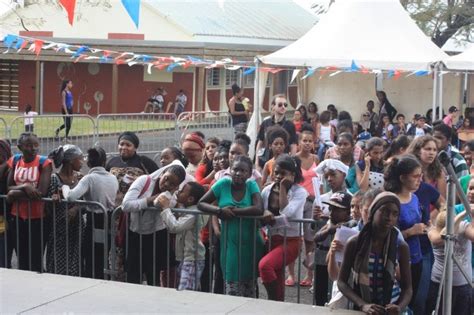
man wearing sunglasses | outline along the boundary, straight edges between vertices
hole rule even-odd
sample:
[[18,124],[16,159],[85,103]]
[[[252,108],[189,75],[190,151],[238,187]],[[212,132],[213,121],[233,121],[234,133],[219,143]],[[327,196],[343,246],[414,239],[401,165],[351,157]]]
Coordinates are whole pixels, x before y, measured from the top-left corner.
[[285,115],[287,110],[288,104],[287,97],[283,94],[274,95],[270,108],[272,115],[264,119],[260,125],[257,140],[257,154],[256,165],[257,169],[261,170],[267,160],[271,158],[269,149],[265,147],[265,139],[268,128],[278,124],[288,132],[289,136],[288,146],[292,155],[296,154],[297,150],[297,139],[295,127],[291,121],[286,119]]

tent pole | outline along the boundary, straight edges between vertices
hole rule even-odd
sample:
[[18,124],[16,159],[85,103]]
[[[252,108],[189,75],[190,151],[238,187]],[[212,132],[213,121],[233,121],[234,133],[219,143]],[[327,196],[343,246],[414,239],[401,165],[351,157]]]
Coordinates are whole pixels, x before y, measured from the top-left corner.
[[[443,79],[443,75],[442,71],[439,72],[438,91],[438,101],[440,110],[439,111],[439,118],[437,119],[442,120],[443,118]],[[440,69],[441,71],[441,67],[440,65]]]
[[[260,79],[259,66],[260,62],[258,58],[255,58],[255,83],[256,81],[255,88],[255,93],[256,97],[254,101],[254,102],[256,106],[254,106],[254,115],[258,115],[255,117],[259,118],[260,116]],[[260,123],[259,119],[258,118],[258,123]]]
[[433,93],[432,106],[431,125],[435,120],[436,122],[436,115],[437,96],[437,92],[438,72],[438,66],[437,63],[434,67],[433,72]]

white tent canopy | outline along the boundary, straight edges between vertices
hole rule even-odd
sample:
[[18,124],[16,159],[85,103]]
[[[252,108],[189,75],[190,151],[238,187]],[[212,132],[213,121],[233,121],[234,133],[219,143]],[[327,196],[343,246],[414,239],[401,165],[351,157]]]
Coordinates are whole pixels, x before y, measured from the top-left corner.
[[350,68],[353,60],[358,67],[363,66],[370,69],[415,71],[420,70],[429,70],[433,62],[444,60],[449,57],[422,32],[397,0],[337,0],[330,9],[311,30],[298,40],[284,48],[261,58],[262,62],[269,65],[302,66],[318,68],[332,66],[339,68]]
[[462,53],[445,59],[444,62],[446,66],[449,70],[470,70],[474,71],[474,43],[471,47]]

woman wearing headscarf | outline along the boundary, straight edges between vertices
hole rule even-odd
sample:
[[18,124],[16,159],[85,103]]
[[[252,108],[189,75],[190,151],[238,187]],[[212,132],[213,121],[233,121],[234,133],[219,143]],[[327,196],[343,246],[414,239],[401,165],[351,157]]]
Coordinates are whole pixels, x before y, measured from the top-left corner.
[[[6,227],[7,229],[6,222],[8,221],[9,209],[7,204],[0,200],[0,268],[10,267],[11,249],[12,247],[5,243],[12,238],[5,238]],[[8,141],[4,139],[0,139],[0,195],[6,195],[7,192],[8,167],[7,162],[12,154],[10,145]],[[8,248],[7,257],[5,255],[5,248]]]
[[[339,289],[353,304],[353,308],[362,311],[367,314],[399,314],[409,303],[412,295],[411,274],[409,263],[409,248],[400,236],[400,232],[396,228],[400,211],[400,201],[395,193],[383,192],[376,197],[370,207],[368,221],[359,234],[350,239],[346,245],[343,261],[341,267],[337,284]],[[398,264],[400,268],[400,290],[398,299],[395,294],[398,290],[396,286],[395,273]]]
[[[47,242],[46,271],[50,273],[75,276],[80,276],[80,252],[81,236],[83,233],[84,221],[80,212],[79,206],[73,204],[61,203],[47,203],[51,221],[50,233]],[[60,190],[63,185],[74,187],[82,177],[80,170],[82,166],[83,154],[79,147],[71,144],[67,144],[58,148],[49,154],[49,158],[53,161],[56,168],[60,168],[58,172],[52,174],[50,185],[48,191],[48,197],[58,200],[60,199]]]

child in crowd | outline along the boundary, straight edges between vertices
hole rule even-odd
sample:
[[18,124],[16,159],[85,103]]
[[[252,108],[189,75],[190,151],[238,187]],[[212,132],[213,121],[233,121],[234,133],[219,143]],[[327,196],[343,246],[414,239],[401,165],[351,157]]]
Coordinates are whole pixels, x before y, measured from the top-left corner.
[[296,109],[293,115],[293,125],[294,123],[296,133],[299,134],[301,131],[302,126],[304,122],[305,122],[302,114],[300,110]]
[[286,265],[295,261],[299,254],[301,238],[301,231],[300,223],[289,222],[288,220],[295,219],[302,219],[306,198],[308,194],[305,189],[297,184],[303,181],[301,169],[301,160],[297,157],[292,157],[285,154],[280,156],[276,159],[274,171],[274,182],[263,189],[262,194],[264,209],[265,209],[263,221],[268,227],[271,246],[268,253],[259,261],[259,270],[262,281],[267,291],[269,301],[270,300],[284,301],[284,276],[283,271]]
[[394,127],[391,122],[389,117],[388,114],[382,114],[381,117],[380,124],[378,128],[378,135],[384,140],[388,143],[391,143],[393,136]]
[[23,115],[25,118],[24,117],[24,122],[25,132],[34,132],[34,119],[33,117],[38,115],[38,113],[34,111],[32,111],[32,106],[29,104],[28,103],[25,107],[25,111]]
[[263,240],[259,232],[255,219],[238,218],[235,216],[257,216],[263,214],[263,204],[258,185],[254,180],[248,180],[251,176],[254,163],[247,157],[242,155],[234,158],[231,169],[231,178],[225,177],[217,181],[198,203],[198,208],[202,211],[218,216],[222,221],[222,229],[220,237],[221,253],[221,263],[224,275],[225,289],[225,294],[249,297],[255,297],[256,282],[257,276],[256,266],[261,256],[263,248]]
[[370,188],[382,188],[384,184],[384,164],[382,159],[384,151],[384,140],[377,137],[373,137],[367,142],[366,147],[366,154],[364,160],[357,162],[356,167],[356,176],[358,185],[362,191],[366,191]]
[[196,181],[202,185],[208,185],[214,180],[215,172],[213,166],[213,159],[215,155],[221,139],[214,137],[210,137],[206,143],[202,160],[198,166],[196,170],[195,177]]
[[327,147],[326,144],[335,141],[335,128],[330,124],[331,114],[329,111],[323,111],[320,116],[319,121],[317,128],[317,133],[319,142],[318,155],[319,159],[322,161],[324,158],[325,151]]
[[[249,136],[243,133],[238,133],[235,138],[230,147],[228,157],[229,165],[232,165],[234,160],[238,156],[242,155],[248,157],[249,147],[251,142]],[[262,185],[262,175],[255,169],[251,169],[251,178],[256,181],[256,182],[260,188]],[[231,168],[229,167],[226,169],[224,169],[216,173],[215,179],[216,181],[224,177],[231,177]]]
[[11,212],[13,221],[10,227],[11,236],[13,240],[17,240],[14,247],[18,257],[19,269],[42,272],[42,256],[44,248],[43,240],[46,240],[48,233],[44,233],[42,226],[45,215],[44,210],[44,203],[37,200],[47,196],[51,178],[52,168],[51,161],[45,157],[38,155],[39,147],[39,141],[36,135],[31,133],[22,133],[18,140],[18,148],[22,153],[12,156],[7,162],[9,169],[8,182],[7,180],[8,189],[7,202],[12,203]]
[[[158,203],[162,208],[161,216],[169,232],[176,234],[175,247],[176,259],[179,263],[178,269],[179,279],[178,290],[197,290],[205,264],[205,248],[199,237],[199,232],[202,227],[206,225],[208,218],[207,216],[188,214],[178,214],[176,218],[170,208],[170,199],[162,194],[158,197]],[[205,193],[205,188],[196,182],[189,182],[178,192],[177,197],[178,205],[190,210],[197,210],[197,203]]]
[[[330,191],[322,195],[319,201],[315,199],[313,206],[313,217],[316,221],[315,226],[315,230],[318,231],[327,224],[329,217],[329,208],[327,204],[333,193],[340,191],[347,191],[345,185],[345,178],[349,168],[339,160],[330,159],[321,162],[316,169],[316,173],[325,179],[329,187]],[[326,238],[320,241],[315,241],[315,246],[314,263],[316,264],[315,269],[316,274],[314,288],[315,297],[316,301],[316,305],[324,306],[328,299],[328,277],[326,257],[330,246],[331,240],[330,238]]]
[[280,155],[284,153],[286,148],[288,145],[288,134],[285,129],[278,126],[273,126],[268,129],[267,137],[269,146],[272,154],[272,158],[265,163],[262,174],[262,183],[264,186],[273,181],[272,174],[273,176],[274,165],[276,160]]
[[396,119],[396,124],[394,125],[393,134],[393,138],[394,138],[401,135],[405,135],[407,132],[408,131],[407,126],[405,122],[405,116],[402,114],[397,114]]
[[186,158],[182,151],[178,148],[173,146],[174,147],[168,147],[162,150],[160,157],[160,166],[162,167],[166,166],[170,164],[175,160],[179,160],[184,167],[187,167],[189,163]]
[[[329,219],[325,225],[317,232],[314,238],[315,243],[319,243],[320,249],[325,250],[327,254],[330,248],[321,248],[321,243],[330,244],[333,240],[336,229],[350,220],[350,210],[352,195],[346,191],[337,191],[332,194],[329,200],[322,202],[329,206]],[[326,254],[323,258],[326,263],[324,272],[325,278],[321,277],[317,265],[316,274],[316,288],[315,292],[317,305],[323,305],[328,299],[328,277],[330,280],[327,262],[331,261],[331,257],[326,261]],[[323,284],[319,282],[326,280]]]
[[[320,187],[313,187],[313,178],[318,176],[315,170],[319,162],[318,156],[314,154],[314,132],[310,126],[304,125],[299,138],[299,150],[296,155],[301,161],[301,170],[303,178],[301,185],[308,193],[304,209],[303,217],[306,219],[312,219],[312,208],[316,193],[316,189],[319,192]],[[304,235],[305,253],[306,257],[305,261],[308,262],[310,254],[314,251],[314,234],[310,224],[303,224]],[[304,279],[300,281],[300,286],[311,286],[313,278],[313,270],[306,265],[306,271],[307,273]],[[294,284],[295,275],[294,268],[294,263],[289,265],[289,275],[285,283],[285,284],[290,285]]]

